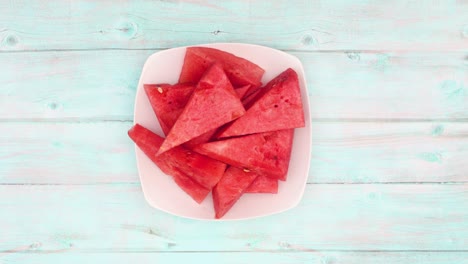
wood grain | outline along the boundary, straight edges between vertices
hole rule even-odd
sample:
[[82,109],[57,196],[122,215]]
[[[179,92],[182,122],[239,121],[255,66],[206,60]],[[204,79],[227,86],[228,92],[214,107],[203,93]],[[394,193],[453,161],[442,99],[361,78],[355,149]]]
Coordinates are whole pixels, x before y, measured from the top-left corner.
[[464,1],[438,1],[428,4],[424,1],[406,1],[402,0],[376,3],[367,1],[350,2],[335,0],[331,1],[305,0],[291,2],[284,0],[277,1],[273,4],[269,1],[180,1],[176,0],[164,1],[104,1],[90,2],[85,0],[75,1],[49,1],[45,4],[40,0],[23,1],[1,1],[0,6],[0,50],[6,51],[29,50],[119,48],[117,49],[166,48],[174,46],[212,42],[243,42],[266,45],[281,49],[296,50],[427,50],[465,51],[468,44],[468,30],[466,16],[468,12],[468,4]]
[[4,251],[68,252],[81,251],[132,252],[208,252],[257,251],[310,252],[326,250],[341,251],[364,250],[368,251],[423,250],[467,251],[468,239],[468,184],[447,185],[433,184],[347,185],[308,185],[303,198],[298,207],[274,216],[242,221],[228,222],[197,221],[176,217],[149,207],[144,200],[140,186],[130,184],[112,185],[78,186],[30,186],[0,185],[0,205],[3,212],[0,222],[2,229],[0,248]]
[[[378,183],[401,182],[468,182],[468,165],[465,161],[468,154],[468,123],[420,123],[338,122],[333,123],[318,122],[313,124],[312,159],[308,183]],[[9,184],[92,184],[115,183],[139,183],[133,144],[126,134],[132,123],[128,122],[39,123],[27,123],[0,123],[2,130],[9,132],[0,134],[0,183]]]
[[[0,1],[0,160],[0,263],[253,263],[305,263],[320,264],[413,263],[417,264],[468,263],[468,63],[468,1],[344,1],[340,0],[216,1],[212,0],[66,1]],[[139,183],[132,144],[125,133],[132,123],[135,90],[143,63],[151,53],[167,48],[211,42],[243,42],[263,45],[284,50],[298,57],[304,64],[312,110],[313,142],[311,169],[304,197],[298,207],[279,215],[238,222],[205,222],[182,219],[149,207],[144,200]]]
[[281,264],[303,263],[314,264],[373,264],[377,263],[398,264],[416,263],[421,264],[429,263],[432,264],[445,264],[449,263],[464,264],[468,264],[468,253],[464,252],[354,252],[326,252],[322,251],[312,252],[289,252],[279,251],[277,252],[224,252],[196,253],[192,252],[174,253],[149,252],[127,253],[124,254],[116,252],[112,254],[108,253],[102,253],[88,252],[84,253],[54,252],[47,254],[36,254],[32,253],[24,254],[9,254],[3,256],[3,260],[7,263],[20,263],[24,264],[47,263],[66,263],[71,264],[94,263],[103,263],[124,264],[136,262],[141,263],[213,263],[236,264],[250,264],[252,261],[260,263]]
[[[344,119],[429,120],[468,120],[468,78],[466,61],[462,52],[442,53],[350,53],[339,52],[325,53],[291,52],[303,62],[305,68],[311,104],[311,115],[313,119]],[[96,51],[0,53],[0,81],[2,85],[0,92],[0,120],[39,120],[50,119],[132,120],[135,93],[141,69],[146,59],[154,51]]]

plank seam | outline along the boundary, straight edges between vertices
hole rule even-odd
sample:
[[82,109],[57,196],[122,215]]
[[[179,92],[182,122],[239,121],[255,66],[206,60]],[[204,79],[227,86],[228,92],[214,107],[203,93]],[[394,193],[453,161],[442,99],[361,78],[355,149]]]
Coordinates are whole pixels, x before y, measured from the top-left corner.
[[[368,54],[379,53],[396,53],[401,52],[424,53],[466,53],[466,50],[440,50],[436,49],[432,50],[417,51],[408,49],[374,49],[376,50],[368,49],[363,50],[357,49],[335,49],[331,50],[321,49],[310,50],[286,49],[277,49],[285,52],[298,53],[311,53],[309,54],[318,53],[364,53]],[[17,53],[23,53],[56,52],[83,52],[106,51],[155,51],[155,52],[169,49],[178,47],[182,47],[186,45],[177,46],[176,46],[158,48],[154,47],[146,48],[100,48],[78,49],[36,49],[14,50],[0,50],[0,54]],[[188,45],[189,46],[195,46],[198,44]]]
[[[432,122],[447,123],[468,123],[468,118],[399,118],[311,118],[312,122],[319,123],[428,123]],[[68,117],[64,118],[0,118],[0,123],[101,123],[112,122],[133,123],[134,119],[127,117],[116,118],[108,117],[95,117],[89,118]]]
[[[290,253],[338,253],[342,252],[349,253],[468,253],[468,249],[458,250],[384,250],[386,249],[380,250],[367,249],[361,250],[333,249],[314,249],[292,250],[266,250],[244,251],[239,250],[203,251],[169,251],[147,250],[135,250],[113,249],[106,249],[100,250],[86,249],[78,250],[75,249],[71,250],[30,250],[13,252],[16,254],[40,254],[63,253],[137,253],[148,253],[171,254],[184,254],[203,253],[207,254],[218,253],[275,253],[279,254]],[[1,254],[13,253],[9,250],[0,251]]]
[[[307,185],[464,185],[468,184],[468,181],[457,181],[459,182],[452,181],[447,182],[335,182],[329,182],[307,183]],[[93,183],[0,183],[0,186],[92,186],[113,185],[111,186],[120,185],[140,185],[140,182],[104,182],[102,183],[98,182]]]

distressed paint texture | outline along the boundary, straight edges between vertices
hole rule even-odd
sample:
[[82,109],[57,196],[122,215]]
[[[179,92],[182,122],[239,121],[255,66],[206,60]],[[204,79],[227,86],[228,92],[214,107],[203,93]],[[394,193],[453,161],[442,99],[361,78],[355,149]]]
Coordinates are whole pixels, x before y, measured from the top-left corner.
[[138,185],[95,185],[69,186],[65,185],[45,186],[0,186],[0,205],[9,213],[2,216],[2,225],[10,227],[2,231],[1,247],[6,250],[32,245],[38,251],[109,251],[118,250],[131,252],[140,250],[164,252],[193,251],[275,251],[282,250],[288,252],[302,251],[341,250],[465,250],[468,239],[468,211],[464,209],[468,201],[468,189],[466,185],[417,184],[349,184],[307,185],[304,198],[296,208],[274,216],[242,221],[228,222],[198,221],[176,217],[148,207]]
[[[350,59],[346,52],[294,52],[290,54],[297,56],[304,65],[311,104],[311,116],[315,119],[335,119],[339,118],[362,119],[468,119],[468,77],[465,53],[461,52],[406,53],[400,52],[386,52],[384,56],[379,52],[361,52],[359,60]],[[26,119],[31,118],[52,119],[59,118],[76,119],[81,118],[103,120],[132,120],[134,98],[141,69],[146,59],[154,50],[100,51],[0,53],[0,61],[6,65],[0,72],[3,87],[0,91],[0,119]],[[382,63],[382,56],[387,59]]]
[[[468,182],[467,174],[468,166],[465,160],[468,155],[468,123],[449,123],[417,122],[402,123],[396,122],[364,122],[318,121],[313,123],[312,159],[308,182],[313,184],[326,183],[380,183],[403,182]],[[132,122],[71,122],[12,122],[0,124],[5,131],[15,131],[15,134],[0,134],[0,179],[0,184],[84,184],[125,183],[138,184],[139,180],[136,169],[134,145],[125,132],[131,127]],[[434,136],[434,125],[439,127],[438,135]]]
[[464,1],[436,1],[429,4],[422,1],[352,1],[334,0],[330,1],[304,0],[291,2],[286,0],[266,1],[243,0],[215,1],[113,1],[109,0],[92,2],[83,0],[77,1],[49,1],[45,3],[38,0],[32,1],[1,1],[0,6],[0,30],[1,50],[91,49],[96,48],[167,48],[180,45],[198,44],[209,42],[245,42],[270,46],[281,49],[308,50],[454,50],[464,51],[468,45],[466,12],[468,14],[468,4]]
[[[452,1],[310,1],[205,1],[144,1],[56,1],[0,1],[0,183],[0,263],[184,263],[310,263],[314,264],[409,263],[468,263],[468,66],[468,1]],[[282,49],[299,58],[304,64],[311,106],[313,137],[311,169],[304,197],[298,207],[278,215],[238,222],[205,222],[182,219],[151,208],[145,202],[139,183],[132,144],[125,134],[132,122],[135,91],[142,65],[149,55],[161,49],[210,42],[246,42]]]
[[348,264],[364,264],[387,263],[399,264],[418,263],[445,264],[449,263],[468,264],[468,253],[462,252],[444,252],[440,253],[428,252],[383,252],[379,253],[371,252],[347,252],[325,251],[297,252],[287,252],[280,251],[276,252],[266,252],[212,253],[196,252],[174,253],[164,253],[146,252],[109,254],[109,252],[100,253],[90,252],[86,252],[86,254],[74,253],[36,254],[11,254],[4,259],[12,263],[32,264],[33,263],[67,263],[71,264],[92,263],[104,263],[125,264],[133,262],[137,260],[141,263],[214,263],[237,264],[251,264],[253,259],[255,262],[276,264],[293,263],[322,264],[335,264],[339,263]]

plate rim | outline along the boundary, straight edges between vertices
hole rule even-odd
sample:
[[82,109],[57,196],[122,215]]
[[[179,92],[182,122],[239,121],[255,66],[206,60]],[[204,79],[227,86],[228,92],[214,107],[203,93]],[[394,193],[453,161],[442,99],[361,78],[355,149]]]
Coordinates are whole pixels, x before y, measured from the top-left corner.
[[[136,124],[139,95],[143,92],[141,88],[143,85],[143,77],[148,69],[150,61],[155,57],[163,53],[185,49],[188,47],[208,47],[217,48],[221,50],[226,46],[240,47],[247,48],[266,49],[279,54],[282,56],[286,56],[295,61],[301,72],[300,78],[301,76],[304,83],[304,87],[300,89],[302,94],[303,88],[306,95],[303,99],[305,122],[306,122],[305,129],[309,124],[309,132],[307,138],[307,147],[308,151],[304,160],[308,161],[305,170],[308,176],[304,177],[304,182],[301,186],[300,194],[291,199],[291,203],[287,206],[282,207],[276,210],[274,209],[270,212],[249,216],[233,218],[222,218],[218,219],[214,218],[206,218],[193,216],[183,215],[173,212],[163,207],[153,204],[144,187],[141,164],[137,152],[142,150],[134,143],[135,155],[139,179],[140,179],[140,186],[146,201],[151,207],[157,209],[174,216],[201,221],[214,221],[218,222],[229,221],[238,221],[247,220],[265,217],[282,213],[297,207],[301,201],[304,195],[310,171],[310,163],[312,156],[312,121],[310,115],[310,99],[307,92],[307,80],[303,64],[296,56],[274,48],[256,44],[232,42],[217,42],[213,43],[208,43],[180,46],[157,51],[149,55],[146,59],[141,71],[134,99],[133,121],[133,125]],[[247,193],[247,195],[263,195],[261,194],[251,194]],[[146,159],[150,159],[145,155],[144,155]],[[160,170],[156,165],[155,167],[160,171]],[[237,54],[233,53],[235,55],[241,57]],[[309,110],[307,114],[305,110]],[[272,194],[264,194],[268,195]]]

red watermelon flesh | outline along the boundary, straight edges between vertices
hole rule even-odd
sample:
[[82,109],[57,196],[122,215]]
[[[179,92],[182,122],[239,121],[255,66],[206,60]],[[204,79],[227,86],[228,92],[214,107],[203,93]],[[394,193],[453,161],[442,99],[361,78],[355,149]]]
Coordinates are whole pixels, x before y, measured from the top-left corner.
[[[234,120],[230,122],[225,124],[214,130],[209,135],[205,135],[207,136],[200,139],[196,140],[195,139],[190,141],[185,144],[188,148],[193,149],[199,144],[205,143],[213,139],[219,138],[219,136],[236,120]],[[247,87],[249,88],[243,96],[245,98],[241,98],[242,93],[237,90],[245,88],[243,87],[235,89],[245,109],[248,109],[250,97],[250,96],[247,94],[253,90],[255,90],[253,94],[252,95],[255,96],[254,94],[258,94],[259,90],[258,91],[259,87],[254,87],[250,85]]]
[[[249,109],[247,107],[249,106],[248,101],[249,103],[252,99],[248,94],[254,91],[252,95],[254,96],[256,95],[253,95],[258,93],[260,87],[254,87],[248,84],[248,89],[245,90],[247,91],[239,91],[237,90],[243,89],[247,86],[235,89],[245,109]],[[195,144],[190,144],[189,148],[194,149],[195,146],[199,144],[207,142],[212,139],[214,139],[219,138],[219,137],[235,120],[225,124],[214,131],[211,135],[210,139],[203,142],[202,140],[198,140]]]
[[209,141],[210,141],[211,137],[212,139],[215,133],[216,133],[217,129],[213,129],[213,130],[207,132],[190,140],[183,144],[183,146],[190,149],[194,149],[197,145],[205,143]]
[[286,180],[289,163],[292,147],[294,133],[294,129],[276,131],[254,134],[240,137],[236,137],[218,141],[210,142],[199,145],[194,149],[198,152],[236,167],[249,169],[270,177],[281,180]]
[[215,160],[190,150],[182,146],[180,146],[164,153],[166,155],[172,158],[171,164],[178,168],[190,176],[196,181],[206,188],[211,189],[214,187],[222,176],[226,168],[226,164],[217,160]]
[[269,193],[276,194],[278,191],[278,180],[267,176],[261,175],[259,175],[245,191],[245,193]]
[[165,139],[149,130],[138,124],[137,124],[129,130],[128,134],[141,150],[155,163],[159,166],[164,173],[174,176],[173,168],[177,168],[181,172],[188,176],[206,189],[211,190],[216,184],[222,176],[226,168],[226,164],[208,157],[192,151],[181,146],[172,149],[160,155],[156,156],[157,152]]
[[128,133],[130,137],[145,154],[166,174],[171,176],[178,186],[194,200],[198,203],[202,202],[210,192],[210,189],[204,187],[195,181],[189,176],[173,166],[168,158],[162,155],[158,156],[155,155],[164,139],[137,124],[129,130]]
[[245,110],[241,102],[224,72],[220,64],[213,64],[198,83],[186,106],[167,136],[158,153],[158,155],[174,147],[184,143],[196,137],[219,127],[243,115]]
[[179,78],[179,82],[184,83],[186,82],[196,84],[201,78],[205,72],[216,60],[216,59],[205,54],[202,54],[195,49],[190,47],[186,49],[184,60]]
[[304,114],[300,91],[299,83],[297,73],[293,70],[289,68],[269,82],[262,90],[259,94],[260,96],[242,117],[233,122],[219,137],[227,137],[244,135],[263,132],[301,127],[305,126]]
[[[187,84],[178,84],[173,85],[167,84],[144,84],[145,91],[150,101],[152,107],[159,121],[161,128],[166,136],[175,123],[182,112],[192,93],[195,88],[195,86]],[[216,131],[213,130],[199,136],[185,143],[184,146],[190,148],[202,143],[208,142]]]
[[249,85],[247,85],[237,88],[235,88],[235,91],[238,97],[238,98],[242,100],[242,99],[250,89],[253,86]]
[[197,83],[201,78],[206,70],[214,63],[220,63],[225,71],[233,86],[241,86],[250,84],[256,86],[260,86],[262,77],[264,73],[263,69],[257,65],[243,58],[239,57],[227,52],[212,48],[202,47],[187,47],[184,62],[179,79],[179,82]]
[[165,135],[167,135],[186,105],[195,87],[196,86],[185,84],[177,84],[173,85],[167,84],[145,84],[144,88],[152,107],[159,121],[161,127]]
[[[194,200],[198,203],[202,203],[205,198],[207,197],[211,190],[204,187],[195,181],[190,177],[178,169],[176,168],[172,168],[171,173],[174,180],[178,186]],[[164,170],[160,167],[162,171]]]
[[264,90],[263,87],[258,87],[256,88],[251,90],[246,94],[242,100],[243,105],[246,110],[248,110],[258,98],[262,95],[263,95],[262,91]]
[[231,166],[226,171],[221,179],[218,183],[214,188],[212,193],[215,212],[215,218],[219,219],[225,215],[239,199],[242,195],[247,187],[251,185],[251,184],[258,175],[258,174],[254,172],[241,169]]

